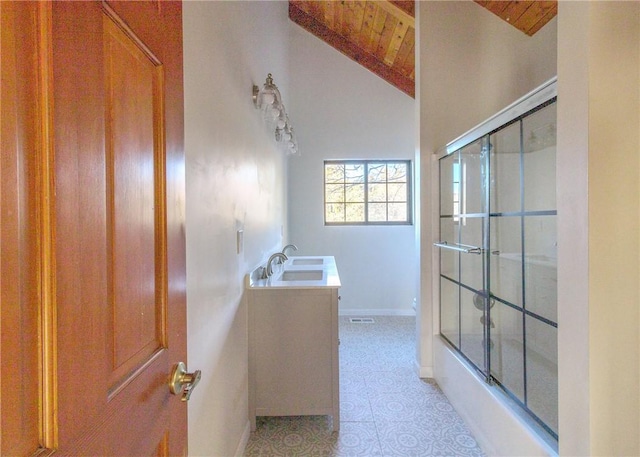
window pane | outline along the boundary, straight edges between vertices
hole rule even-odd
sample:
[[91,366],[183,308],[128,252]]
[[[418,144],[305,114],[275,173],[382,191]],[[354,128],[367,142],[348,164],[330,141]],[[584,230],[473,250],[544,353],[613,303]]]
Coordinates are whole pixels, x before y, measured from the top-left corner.
[[409,186],[410,161],[397,160],[393,161],[373,160],[366,160],[358,161],[350,160],[342,161],[333,160],[325,162],[324,185],[325,223],[358,224],[410,223],[411,216],[409,204],[411,200],[411,190]]
[[525,248],[524,270],[526,287],[525,292],[525,301],[527,309],[552,321],[557,323],[557,237],[556,216],[526,216],[524,220]]
[[364,217],[364,203],[346,203],[346,222],[364,222],[365,218]]
[[386,203],[370,203],[368,206],[368,215],[369,221],[387,221],[387,207]]
[[491,282],[491,291],[494,296],[518,306],[522,306],[523,285],[522,280],[522,228],[520,216],[490,217],[490,236],[491,242],[489,263]]
[[325,190],[325,197],[326,203],[344,202],[344,184],[327,184]]
[[482,213],[486,211],[483,193],[477,190],[485,188],[487,168],[485,159],[487,148],[483,147],[486,139],[482,138],[466,146],[460,150],[460,189],[461,193],[460,198],[460,210],[461,214],[465,214]]
[[[452,196],[453,210],[452,215],[457,216],[461,214],[461,207],[460,203],[461,193],[461,183],[460,162],[456,162],[452,164],[453,179],[452,186]],[[456,217],[456,222],[460,219]]]
[[555,432],[558,433],[558,367],[557,328],[556,328],[527,315],[525,319],[526,324],[527,392],[527,406]]
[[484,336],[484,326],[481,322],[483,302],[483,297],[461,286],[460,290],[460,349],[478,369],[484,369],[485,365]]
[[388,220],[394,222],[407,222],[408,220],[407,207],[407,203],[388,203]]
[[520,177],[521,158],[520,153],[520,123],[517,122],[491,135],[490,142],[492,146],[490,156],[490,211],[494,213],[499,212],[512,212],[521,210]]
[[555,103],[535,113],[523,120],[524,159],[524,197],[525,211],[542,210],[556,210],[556,204],[556,120],[556,105]]
[[[460,282],[476,290],[482,290],[484,282],[484,255],[469,255],[465,254],[460,256]],[[460,233],[460,243],[468,246],[483,247],[483,226],[484,222],[483,217],[461,217],[461,222],[459,227]]]
[[326,211],[325,218],[326,222],[345,222],[345,209],[343,204],[326,204]]
[[407,188],[406,184],[398,183],[389,183],[388,186],[388,201],[399,202],[407,202]]
[[440,215],[452,215],[459,214],[459,165],[457,161],[458,154],[457,152],[444,157],[439,161],[440,183]]
[[388,182],[407,182],[407,163],[387,163],[388,171]]
[[440,326],[441,334],[445,336],[455,347],[459,347],[459,301],[460,287],[456,284],[442,277],[440,281],[441,285],[440,293],[441,301]]
[[325,183],[331,183],[344,182],[344,165],[338,164],[325,164]]
[[364,164],[346,164],[345,167],[345,178],[346,182],[351,183],[364,183]]
[[368,197],[369,202],[386,202],[387,200],[386,188],[386,184],[377,184],[369,184],[368,191],[369,189]]
[[[440,274],[448,277],[454,280],[459,281],[460,268],[459,267],[460,253],[452,250],[444,249],[440,249]],[[440,240],[452,245],[455,245],[459,240],[459,232],[460,224],[457,223],[453,217],[440,217]]]
[[346,184],[346,202],[364,202],[364,184]]
[[523,313],[497,301],[490,301],[490,326],[491,374],[504,386],[521,401],[524,401],[524,369],[523,348],[524,340],[522,323]]
[[382,183],[386,182],[387,176],[387,169],[386,164],[382,163],[375,163],[369,164],[368,171],[368,178],[369,182],[375,182]]

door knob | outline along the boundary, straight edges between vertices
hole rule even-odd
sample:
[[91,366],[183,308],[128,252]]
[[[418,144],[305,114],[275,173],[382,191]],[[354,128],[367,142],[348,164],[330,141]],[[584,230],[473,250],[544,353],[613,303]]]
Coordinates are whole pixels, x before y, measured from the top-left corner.
[[188,373],[185,364],[182,362],[178,362],[174,367],[169,380],[169,388],[171,393],[175,395],[183,394],[182,395],[181,401],[188,401],[193,390],[201,379],[201,371],[197,370],[192,373]]

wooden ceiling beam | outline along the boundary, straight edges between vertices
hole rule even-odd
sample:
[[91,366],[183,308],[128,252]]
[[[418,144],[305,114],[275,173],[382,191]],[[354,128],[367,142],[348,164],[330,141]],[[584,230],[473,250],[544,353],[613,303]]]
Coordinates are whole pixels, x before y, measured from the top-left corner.
[[333,31],[297,6],[294,2],[289,2],[289,16],[291,20],[353,60],[357,62],[375,74],[379,76],[400,90],[415,99],[415,85],[414,81],[378,60],[375,56],[364,51],[356,45],[343,36]]
[[395,16],[407,26],[415,29],[415,18],[397,5],[396,3],[389,1],[385,0],[379,1],[374,1],[378,7],[385,11],[389,14]]
[[415,18],[415,0],[388,0],[388,1],[404,11],[411,16]]
[[401,21],[399,21],[395,29],[386,54],[384,57],[384,62],[391,66],[393,65],[395,61],[401,46],[404,41],[406,36],[409,29],[409,26]]

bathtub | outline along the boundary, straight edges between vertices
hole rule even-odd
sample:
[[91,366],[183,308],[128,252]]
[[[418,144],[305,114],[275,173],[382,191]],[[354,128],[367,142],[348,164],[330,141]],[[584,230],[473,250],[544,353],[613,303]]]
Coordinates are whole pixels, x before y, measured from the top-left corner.
[[489,385],[476,375],[475,370],[451,348],[438,334],[434,336],[434,377],[451,403],[471,430],[476,439],[487,455],[494,456],[557,456],[557,443],[537,424],[523,412],[497,387]]

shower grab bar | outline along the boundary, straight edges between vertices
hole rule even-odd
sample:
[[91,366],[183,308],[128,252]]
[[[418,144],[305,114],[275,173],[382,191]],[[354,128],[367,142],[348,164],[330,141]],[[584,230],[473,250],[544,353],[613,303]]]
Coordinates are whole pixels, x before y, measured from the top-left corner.
[[465,253],[474,254],[481,254],[483,251],[483,249],[479,247],[467,245],[456,243],[456,245],[450,245],[445,241],[433,243],[433,245],[439,248],[447,249]]

